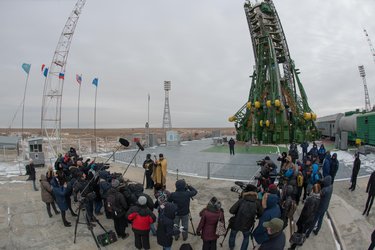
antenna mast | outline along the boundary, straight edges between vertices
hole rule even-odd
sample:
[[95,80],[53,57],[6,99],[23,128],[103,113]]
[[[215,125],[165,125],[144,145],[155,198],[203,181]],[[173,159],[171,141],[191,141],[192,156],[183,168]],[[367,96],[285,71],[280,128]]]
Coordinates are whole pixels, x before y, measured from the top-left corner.
[[367,29],[362,30],[364,31],[367,41],[369,45],[372,56],[374,62],[375,64],[375,50],[373,46],[370,38],[366,30]]
[[63,89],[66,66],[68,56],[70,47],[74,32],[76,26],[83,7],[86,1],[87,0],[78,0],[64,27],[60,37],[51,63],[48,72],[44,85],[42,105],[41,122],[41,135],[47,138],[52,153],[56,156],[56,151],[62,151],[61,136],[61,108]]
[[363,65],[359,66],[358,67],[359,71],[363,81],[365,94],[365,109],[367,112],[371,111],[371,107],[370,102],[368,90],[366,80],[366,75],[365,70]]

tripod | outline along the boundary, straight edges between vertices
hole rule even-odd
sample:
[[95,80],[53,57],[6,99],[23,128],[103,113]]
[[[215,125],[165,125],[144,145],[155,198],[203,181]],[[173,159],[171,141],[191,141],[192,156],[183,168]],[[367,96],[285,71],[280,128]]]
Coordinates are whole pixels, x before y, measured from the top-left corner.
[[[98,249],[100,249],[100,246],[98,241],[93,231],[93,227],[97,226],[91,222],[89,216],[88,218],[87,211],[85,215],[84,214],[85,220],[85,222],[80,222],[79,219],[80,221],[81,210],[85,201],[83,198],[83,201],[80,201],[79,204],[77,216],[75,225],[74,234],[74,243],[76,243],[76,239],[77,231],[78,224],[86,224],[95,242]],[[107,233],[108,233],[107,231],[99,221],[97,218],[93,217],[100,227]]]

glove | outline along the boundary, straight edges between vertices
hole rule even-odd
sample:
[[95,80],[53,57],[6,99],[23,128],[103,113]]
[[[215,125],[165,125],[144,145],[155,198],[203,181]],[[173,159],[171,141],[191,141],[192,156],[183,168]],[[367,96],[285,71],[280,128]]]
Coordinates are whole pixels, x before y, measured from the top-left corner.
[[180,232],[184,232],[184,227],[182,226],[180,226],[179,230]]

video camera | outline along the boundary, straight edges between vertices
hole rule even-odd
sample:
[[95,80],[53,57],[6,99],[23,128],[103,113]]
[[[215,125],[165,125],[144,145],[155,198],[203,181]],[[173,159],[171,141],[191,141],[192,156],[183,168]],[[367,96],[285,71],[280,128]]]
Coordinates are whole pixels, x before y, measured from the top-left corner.
[[256,192],[258,191],[256,186],[250,183],[245,183],[241,181],[235,181],[236,186],[232,186],[230,190],[233,192],[234,192],[239,194],[239,198],[241,198],[242,194],[245,192],[253,191]]

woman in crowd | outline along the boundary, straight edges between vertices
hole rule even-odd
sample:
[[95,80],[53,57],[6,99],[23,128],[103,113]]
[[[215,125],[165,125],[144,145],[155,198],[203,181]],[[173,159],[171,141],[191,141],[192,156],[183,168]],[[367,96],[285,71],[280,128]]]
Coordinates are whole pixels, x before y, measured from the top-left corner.
[[224,212],[222,208],[221,209],[221,204],[216,197],[212,197],[207,206],[207,207],[202,210],[199,214],[201,218],[197,230],[197,234],[201,236],[203,243],[202,250],[217,250],[217,239],[220,237],[216,233],[217,225],[219,221],[225,223]]
[[49,217],[52,217],[51,209],[51,205],[56,215],[60,213],[56,208],[54,200],[52,193],[52,189],[50,184],[45,175],[41,174],[40,180],[41,194],[42,201],[46,203],[47,211]]

